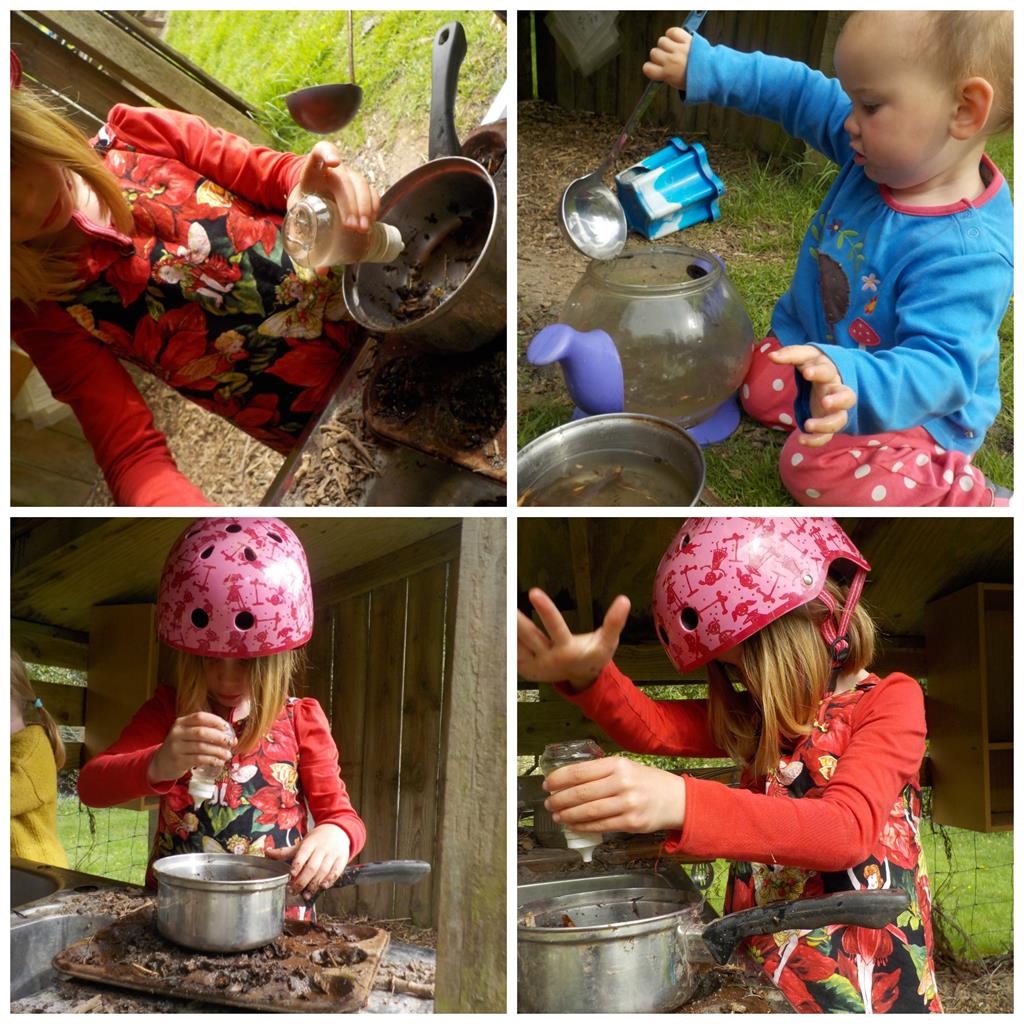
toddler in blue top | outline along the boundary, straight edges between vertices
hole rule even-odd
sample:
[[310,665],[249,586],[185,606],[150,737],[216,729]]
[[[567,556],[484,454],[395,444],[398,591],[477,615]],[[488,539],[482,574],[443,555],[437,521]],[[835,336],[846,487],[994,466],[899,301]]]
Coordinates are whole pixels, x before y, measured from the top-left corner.
[[761,422],[792,431],[781,454],[780,473],[789,492],[803,505],[1005,505],[1008,493],[988,482],[970,462],[1000,408],[998,328],[1012,296],[1013,222],[1009,187],[984,150],[988,137],[1012,129],[1012,11],[896,12],[875,11],[852,14],[835,45],[837,81],[794,61],[757,53],[741,53],[672,27],[658,42],[643,73],[682,90],[687,103],[710,102],[774,120],[838,164],[839,172],[804,238],[792,284],[772,312],[772,335],[759,346],[741,394],[746,411]]

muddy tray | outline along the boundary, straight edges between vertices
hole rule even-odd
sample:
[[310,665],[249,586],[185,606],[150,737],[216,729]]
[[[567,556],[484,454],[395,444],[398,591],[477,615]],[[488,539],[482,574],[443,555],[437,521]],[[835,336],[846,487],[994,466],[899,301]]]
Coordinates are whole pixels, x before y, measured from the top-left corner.
[[507,440],[506,413],[505,340],[504,336],[469,354],[418,351],[403,340],[390,339],[380,345],[364,391],[364,416],[369,427],[383,438],[455,464],[503,483],[506,479]]
[[161,937],[156,929],[155,908],[152,904],[118,920],[89,939],[79,941],[55,956],[53,967],[74,977],[156,995],[198,1000],[266,1012],[355,1012],[365,1005],[390,936],[387,932],[367,925],[347,924],[322,917],[313,927],[286,925],[285,933],[273,943],[254,951],[226,954],[210,954],[186,950]]

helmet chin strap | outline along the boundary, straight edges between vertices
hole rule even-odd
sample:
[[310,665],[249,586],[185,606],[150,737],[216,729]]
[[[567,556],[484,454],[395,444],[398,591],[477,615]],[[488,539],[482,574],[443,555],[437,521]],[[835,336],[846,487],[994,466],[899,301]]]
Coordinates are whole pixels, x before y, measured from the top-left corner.
[[832,671],[827,693],[832,693],[835,688],[840,670],[849,655],[850,647],[847,634],[852,616],[855,610],[867,577],[867,571],[862,568],[858,568],[849,589],[844,606],[838,618],[838,628],[836,627],[837,605],[834,599],[827,589],[823,589],[819,597],[829,610],[829,614],[822,623],[821,631],[832,657]]

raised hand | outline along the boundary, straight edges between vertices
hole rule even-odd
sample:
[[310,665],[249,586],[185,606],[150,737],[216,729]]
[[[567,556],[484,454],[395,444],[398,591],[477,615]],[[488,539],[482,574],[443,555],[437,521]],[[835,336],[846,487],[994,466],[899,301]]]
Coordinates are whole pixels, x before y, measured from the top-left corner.
[[643,74],[653,80],[666,82],[671,86],[680,90],[685,90],[688,59],[692,36],[681,28],[672,26],[659,40],[655,48],[650,51],[650,60],[643,65]]
[[577,691],[585,689],[594,682],[604,667],[613,658],[630,609],[629,599],[623,595],[616,596],[599,628],[589,633],[573,634],[549,596],[538,588],[531,588],[529,598],[543,625],[543,631],[520,611],[518,615],[518,670],[523,677],[532,681],[552,683],[566,681]]

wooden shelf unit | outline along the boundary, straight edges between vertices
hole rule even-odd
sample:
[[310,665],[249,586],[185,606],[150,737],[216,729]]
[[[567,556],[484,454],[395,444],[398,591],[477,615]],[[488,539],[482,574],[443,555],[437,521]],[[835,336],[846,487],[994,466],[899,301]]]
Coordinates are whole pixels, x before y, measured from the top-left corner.
[[985,832],[1012,830],[1013,825],[1013,588],[1010,584],[975,584],[926,605],[925,633],[928,664],[928,725],[933,776],[933,815],[935,822]]

